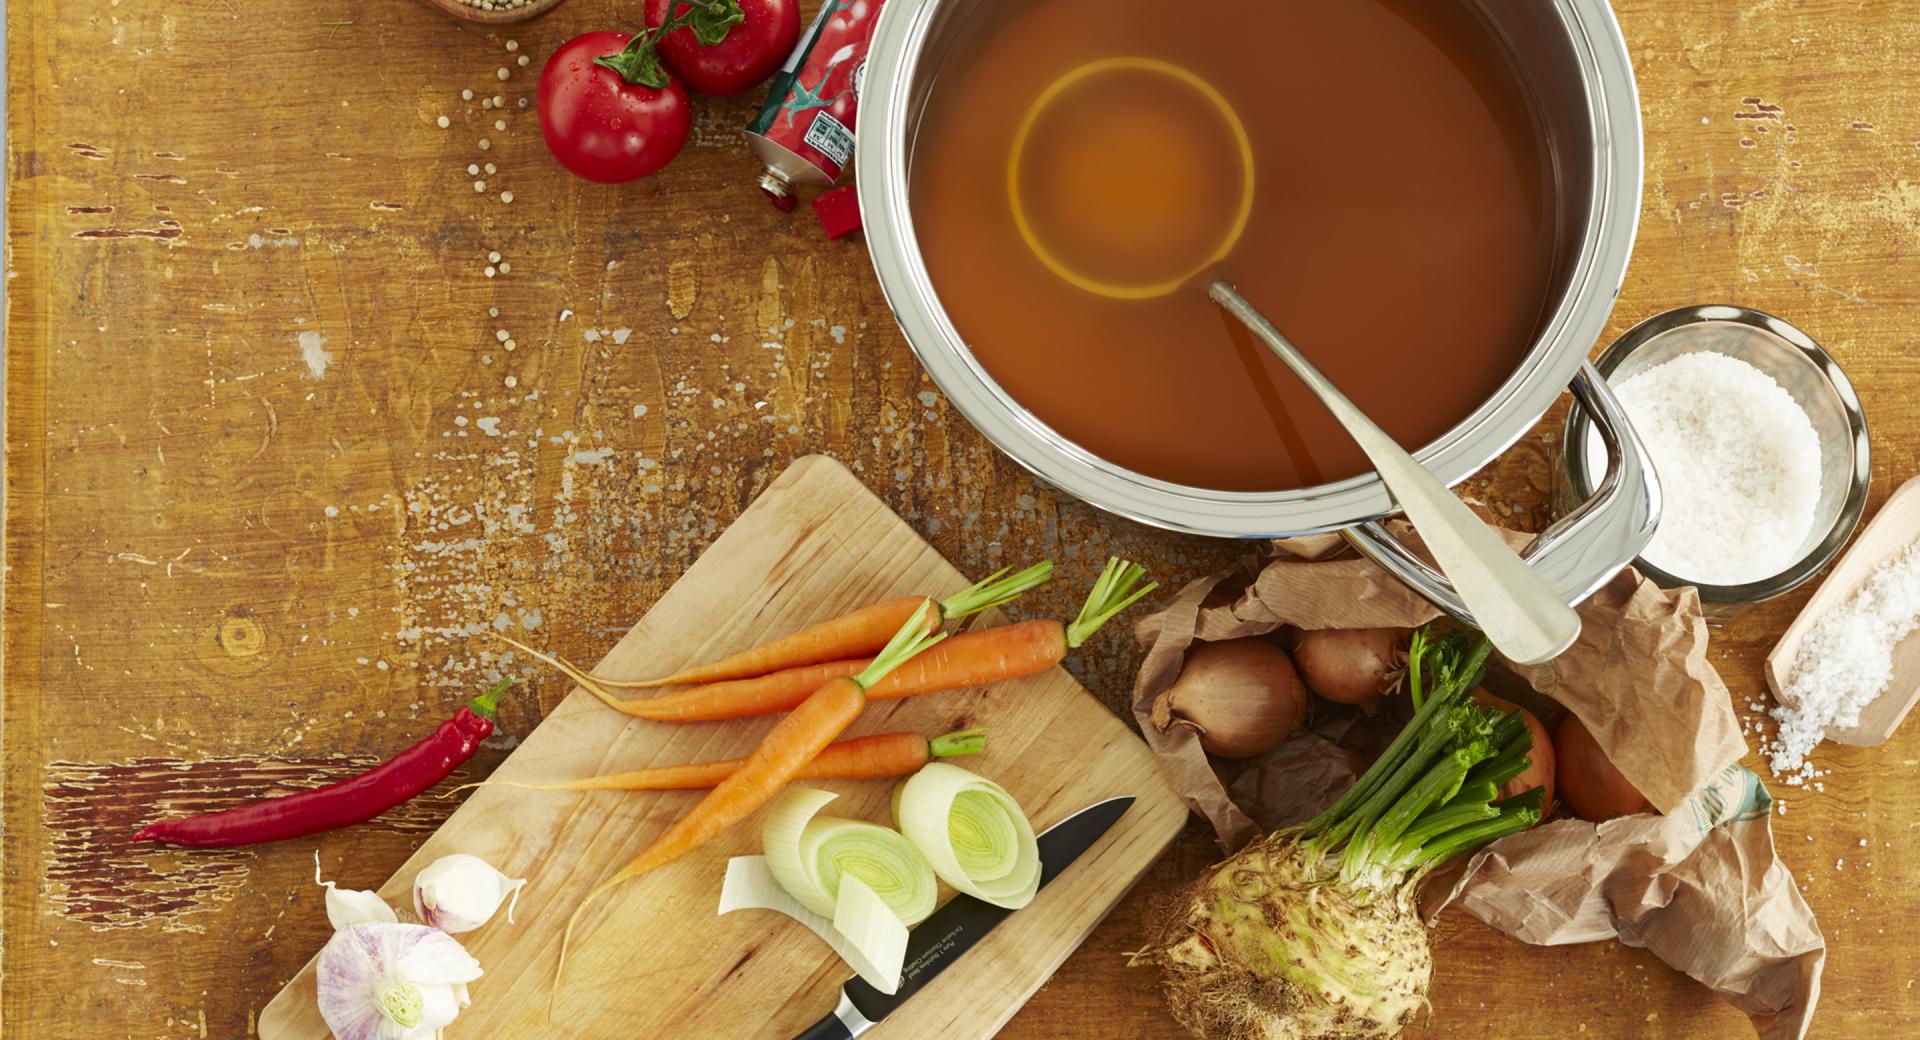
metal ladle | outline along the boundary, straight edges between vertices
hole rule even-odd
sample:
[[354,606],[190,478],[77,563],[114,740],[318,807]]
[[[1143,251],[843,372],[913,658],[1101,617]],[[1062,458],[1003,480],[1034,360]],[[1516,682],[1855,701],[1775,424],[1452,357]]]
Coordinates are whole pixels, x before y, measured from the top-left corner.
[[[1527,565],[1497,534],[1334,385],[1274,325],[1225,280],[1214,276],[1205,286],[1209,297],[1248,329],[1307,385],[1359,446],[1495,648],[1514,662],[1536,665],[1559,655],[1577,639],[1582,626],[1576,613],[1545,580]],[[1164,74],[1201,95],[1226,120],[1240,148],[1245,177],[1238,217],[1206,266],[1209,270],[1237,244],[1251,207],[1252,157],[1245,129],[1219,93],[1190,71],[1156,59],[1105,59],[1068,72],[1038,97],[1019,129],[1009,161],[1008,187],[1019,230],[1044,263],[1072,284],[1101,295],[1140,300],[1177,291],[1199,280],[1189,275],[1149,285],[1117,286],[1070,271],[1041,243],[1025,218],[1018,185],[1019,165],[1027,133],[1042,108],[1068,86],[1105,71],[1120,69]]]

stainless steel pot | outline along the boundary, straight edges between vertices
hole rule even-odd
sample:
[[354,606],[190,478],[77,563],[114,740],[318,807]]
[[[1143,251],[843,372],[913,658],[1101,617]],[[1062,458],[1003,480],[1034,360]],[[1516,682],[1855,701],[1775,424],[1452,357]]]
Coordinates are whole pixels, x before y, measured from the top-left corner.
[[[1610,470],[1593,498],[1542,533],[1523,554],[1571,604],[1579,602],[1637,555],[1651,537],[1659,509],[1658,489],[1642,448],[1603,380],[1586,361],[1622,283],[1636,229],[1641,186],[1641,132],[1635,85],[1623,39],[1606,0],[1458,0],[1472,4],[1507,45],[1547,124],[1552,160],[1559,183],[1555,303],[1536,341],[1495,396],[1415,457],[1451,486],[1489,462],[1530,428],[1568,387],[1597,424],[1610,452]],[[1392,498],[1374,473],[1290,492],[1244,493],[1189,487],[1149,477],[1094,456],[1047,426],[1006,393],[979,364],[942,307],[919,250],[909,202],[909,166],[920,117],[945,53],[967,18],[987,0],[890,0],[875,30],[862,88],[856,167],[865,233],[881,286],[913,351],[953,404],[1000,449],[1054,487],[1111,512],[1162,528],[1226,537],[1269,538],[1339,529],[1361,550],[1458,618],[1472,620],[1445,578],[1412,554],[1377,521],[1396,511]]]

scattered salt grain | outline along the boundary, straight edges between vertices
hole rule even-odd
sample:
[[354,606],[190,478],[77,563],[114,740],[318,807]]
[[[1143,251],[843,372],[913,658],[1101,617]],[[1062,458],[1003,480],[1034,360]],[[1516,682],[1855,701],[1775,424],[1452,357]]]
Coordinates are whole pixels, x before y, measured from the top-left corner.
[[507,128],[507,123],[503,120],[496,120],[494,124],[495,131],[505,131]]
[[511,52],[517,51],[519,47],[518,40],[510,39],[505,42],[504,46],[506,51]]
[[484,268],[484,275],[488,278],[494,278],[497,272],[494,266],[490,265]]
[[478,147],[484,151],[490,149],[491,143],[489,139],[485,138],[481,138],[478,142]]
[[[481,172],[481,168],[476,164],[470,164],[467,168],[467,173],[470,175],[477,175]],[[493,171],[489,170],[490,174]]]
[[496,307],[488,307],[488,316],[497,318],[499,315],[499,309]]
[[1861,711],[1891,684],[1894,646],[1920,626],[1920,542],[1875,569],[1860,588],[1835,609],[1818,619],[1801,642],[1781,697],[1795,706],[1778,705],[1771,712],[1780,729],[1766,750],[1774,773],[1810,778],[1814,771],[1806,759],[1829,728],[1846,728],[1858,724]]
[[443,115],[438,117],[436,121],[438,126],[441,128],[448,128],[450,125],[450,121],[449,117]]
[[503,344],[505,350],[511,352],[517,348],[517,342],[512,339],[506,339]]
[[486,189],[486,181],[477,179],[473,183],[473,187],[476,193],[484,193]]
[[[496,340],[503,343],[510,338],[510,332],[503,328],[496,330]],[[497,260],[497,253],[492,258]]]
[[462,100],[471,101],[474,97],[474,92],[470,89],[463,89],[461,93]]
[[484,169],[487,174],[491,175],[497,172],[497,166],[493,163],[490,162],[485,164]]
[[[1799,559],[1813,531],[1821,484],[1820,438],[1803,408],[1772,377],[1740,359],[1710,350],[1682,355],[1626,378],[1614,387],[1626,413],[1645,442],[1663,491],[1663,515],[1644,559],[1681,579],[1721,585],[1738,585],[1779,574]],[[1589,471],[1597,477],[1604,469],[1603,445],[1590,438]]]
[[520,55],[517,60],[517,64],[521,67],[527,67],[530,63],[530,57],[526,55]]
[[488,260],[491,262],[498,263],[502,257],[500,253],[496,250],[488,252]]
[[498,69],[496,73],[497,79],[504,81],[510,78],[511,72],[509,68],[503,66]]
[[[514,200],[514,194],[511,190],[501,192],[500,199],[503,204],[511,204]],[[505,269],[505,265],[503,265],[503,270]]]
[[495,108],[505,107],[505,98],[501,95],[494,95],[490,100]]

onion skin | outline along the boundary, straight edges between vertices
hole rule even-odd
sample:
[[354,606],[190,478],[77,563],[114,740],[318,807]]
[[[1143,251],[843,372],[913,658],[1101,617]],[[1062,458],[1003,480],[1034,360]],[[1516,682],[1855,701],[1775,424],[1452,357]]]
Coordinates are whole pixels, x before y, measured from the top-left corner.
[[1252,637],[1197,645],[1190,653],[1177,680],[1155,700],[1151,713],[1152,722],[1162,733],[1176,726],[1194,730],[1207,753],[1224,758],[1246,758],[1264,753],[1280,745],[1305,719],[1308,693],[1286,652],[1263,639]]
[[1308,687],[1324,699],[1338,703],[1359,704],[1370,702],[1390,689],[1403,669],[1410,635],[1409,630],[1398,628],[1302,630],[1293,653],[1294,662]]
[[1570,714],[1558,725],[1554,740],[1561,797],[1575,814],[1586,820],[1596,822],[1652,810],[1651,804],[1618,770],[1600,748],[1591,734],[1576,716]]
[[1519,711],[1532,737],[1532,746],[1528,753],[1531,764],[1526,770],[1498,788],[1502,799],[1522,794],[1536,786],[1543,789],[1542,820],[1549,816],[1554,808],[1557,756],[1552,738],[1543,723],[1532,713],[1511,702],[1487,692],[1482,688],[1476,688],[1472,695],[1481,706],[1504,712]]

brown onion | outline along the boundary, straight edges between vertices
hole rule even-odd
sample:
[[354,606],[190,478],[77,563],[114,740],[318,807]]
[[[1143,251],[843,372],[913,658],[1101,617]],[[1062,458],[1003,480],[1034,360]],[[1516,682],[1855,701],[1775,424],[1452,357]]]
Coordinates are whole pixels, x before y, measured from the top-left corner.
[[1177,680],[1153,702],[1151,720],[1162,733],[1176,726],[1194,730],[1207,753],[1226,758],[1246,758],[1269,751],[1284,741],[1305,719],[1307,693],[1287,653],[1261,638],[1244,638],[1197,645],[1190,653]]
[[1358,704],[1370,701],[1388,690],[1403,671],[1410,632],[1402,628],[1309,629],[1302,632],[1294,649],[1294,662],[1308,687],[1325,699],[1339,703]]
[[1483,707],[1503,712],[1519,711],[1532,737],[1532,746],[1527,754],[1531,765],[1515,777],[1499,787],[1499,796],[1504,799],[1521,794],[1535,787],[1543,789],[1542,820],[1551,813],[1554,806],[1556,771],[1556,757],[1553,743],[1546,728],[1535,715],[1513,703],[1489,693],[1484,689],[1476,688],[1473,693],[1475,700]]
[[1594,822],[1651,810],[1651,804],[1619,771],[1600,748],[1595,739],[1577,717],[1570,714],[1558,725],[1554,741],[1561,797],[1578,816]]

